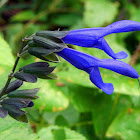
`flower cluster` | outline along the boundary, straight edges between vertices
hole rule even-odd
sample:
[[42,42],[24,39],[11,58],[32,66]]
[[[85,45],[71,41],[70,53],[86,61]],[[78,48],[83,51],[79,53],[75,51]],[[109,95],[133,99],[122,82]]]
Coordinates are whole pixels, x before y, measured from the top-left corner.
[[[45,62],[39,62],[31,63],[27,65],[20,67],[15,73],[16,66],[20,57],[27,52],[29,52],[29,54],[33,55],[43,60],[55,63],[59,61],[57,55],[53,52],[56,52],[62,50],[65,46],[65,45],[60,39],[53,37],[50,39],[45,39],[45,43],[47,41],[46,40],[50,42],[45,44],[43,44],[44,38],[43,38],[35,36],[31,40],[29,36],[29,38],[24,38],[23,41],[21,48],[18,54],[13,68],[11,72],[8,76],[8,79],[4,87],[0,91],[0,116],[1,118],[5,118],[8,114],[13,118],[19,121],[27,123],[28,119],[26,115],[26,112],[21,109],[24,108],[31,107],[35,104],[31,100],[39,98],[36,95],[40,88],[21,90],[15,90],[22,86],[23,82],[25,82],[36,83],[38,78],[45,79],[57,79],[57,75],[52,71],[56,68],[54,67],[50,67],[49,63]],[[36,42],[42,45],[38,47],[38,45],[34,43]],[[11,82],[10,81],[14,78],[18,79]],[[52,46],[55,48],[50,49],[46,49]],[[47,46],[47,48],[42,47]]]
[[[36,83],[38,78],[45,79],[56,79],[57,75],[53,72],[56,67],[50,67],[49,62],[57,63],[59,60],[56,53],[63,50],[66,46],[66,44],[58,37],[64,37],[67,33],[68,32],[64,32],[56,33],[53,37],[49,31],[49,34],[44,37],[41,36],[42,32],[42,31],[35,34],[34,34],[27,38],[22,39],[22,44],[17,56],[15,63],[11,72],[8,76],[7,82],[6,83],[4,87],[0,91],[0,116],[1,118],[5,118],[8,114],[13,118],[19,121],[21,121],[27,123],[28,121],[25,111],[21,110],[23,108],[31,107],[35,104],[31,100],[39,98],[36,95],[39,90],[39,88],[34,89],[20,90],[15,90],[17,89],[25,82]],[[26,53],[27,51],[29,54],[48,62],[39,62],[31,63],[27,65],[25,65],[19,68],[19,70],[15,71],[16,69],[17,64],[21,56]],[[18,79],[12,82],[10,81],[14,78]]]
[[[23,81],[19,80],[14,80],[14,81],[10,83],[4,94],[7,98],[2,100],[0,103],[1,104],[0,111],[0,116],[1,118],[5,118],[7,115],[8,114],[15,119],[19,121],[28,122],[27,115],[26,117],[26,112],[20,109],[23,108],[31,107],[35,104],[32,101],[32,99],[36,99],[39,97],[35,95],[39,90],[39,88],[34,89],[20,90],[16,90],[21,87],[23,83]],[[2,91],[1,89],[0,93]]]
[[106,41],[103,37],[105,37],[107,35],[114,33],[118,33],[134,31],[139,31],[140,29],[140,23],[138,22],[133,21],[129,20],[121,20],[123,21],[118,21],[106,27],[94,28],[89,28],[73,30],[71,31],[63,38],[61,39],[66,43],[76,45],[83,47],[97,48],[102,50],[114,59],[123,59],[127,57],[127,55],[126,53],[122,51],[115,54]]
[[140,29],[140,23],[138,22],[133,21],[129,20],[121,20],[123,21],[118,21],[106,27],[94,28],[89,28],[74,30],[70,31],[62,40],[66,43],[80,46],[85,47],[91,47],[100,49],[107,53],[107,54],[113,58],[114,59],[99,59],[87,54],[73,50],[73,49],[66,48],[57,54],[59,55],[65,59],[70,63],[79,69],[83,70],[90,74],[90,79],[92,82],[94,84],[99,88],[103,90],[104,92],[108,94],[112,94],[114,89],[112,84],[110,83],[103,83],[100,73],[99,68],[100,67],[111,70],[118,73],[129,77],[138,79],[140,77],[139,76],[135,69],[133,68],[129,65],[123,62],[116,60],[117,59],[123,59],[127,57],[127,54],[123,51],[116,53],[115,54],[106,41],[103,37],[110,34],[114,33],[118,33],[134,31],[139,31]]
[[[129,65],[121,61],[115,59],[123,59],[127,57],[128,56],[126,52],[122,51],[115,54],[104,38],[107,35],[115,33],[119,33],[135,31],[139,31],[140,29],[140,23],[138,22],[133,21],[129,20],[121,20],[123,21],[118,21],[106,27],[80,29],[68,31],[41,31],[37,32],[33,38],[34,43],[43,47],[43,48],[51,50],[53,53],[57,54],[66,60],[77,68],[85,71],[90,74],[90,79],[92,82],[94,84],[103,91],[108,94],[112,94],[114,89],[113,85],[110,83],[104,83],[101,76],[100,72],[99,67],[104,68],[129,77],[138,79],[139,75],[135,69]],[[96,58],[93,56],[66,47],[65,43],[69,44],[76,45],[83,47],[87,47],[100,49],[102,50],[111,57],[114,59],[100,59]],[[41,50],[42,54],[46,51],[42,52]],[[29,48],[29,52],[30,54],[30,50]]]
[[[28,120],[25,111],[21,110],[23,108],[31,107],[35,104],[31,101],[34,99],[35,99],[39,98],[36,95],[40,88],[21,90],[16,90],[21,87],[23,83],[23,81],[28,82],[34,83],[37,82],[37,78],[46,79],[56,79],[57,77],[53,71],[56,68],[54,67],[49,67],[49,64],[46,62],[36,62],[24,66],[20,68],[19,69],[18,71],[13,74],[13,78],[15,78],[19,80],[15,80],[9,84],[7,88],[4,92],[4,93],[0,99],[0,116],[1,118],[5,118],[7,115],[8,114],[15,119],[19,121],[26,122],[27,124]],[[4,91],[1,88],[0,93]]]
[[66,48],[61,51],[61,52],[56,53],[62,57],[77,68],[85,71],[90,74],[90,79],[92,82],[94,84],[103,91],[108,94],[112,94],[114,89],[112,84],[110,83],[104,83],[100,74],[99,67],[103,68],[108,69],[115,72],[129,77],[138,79],[139,77],[138,73],[137,72],[134,68],[127,64],[121,61],[112,59],[101,59],[95,58],[95,57],[82,52],[77,51],[73,49],[68,48]]
[[[91,82],[104,92],[107,94],[112,94],[114,90],[112,83],[104,83],[101,76],[99,68],[104,68],[115,72],[125,76],[139,80],[139,75],[135,69],[129,65],[116,59],[123,59],[127,57],[127,54],[123,51],[116,53],[115,54],[104,38],[107,35],[114,33],[118,33],[136,31],[140,31],[140,23],[135,21],[127,20],[121,20],[123,21],[118,21],[106,27],[94,28],[90,28],[80,29],[68,31],[39,31],[28,38],[23,39],[23,43],[19,52],[13,69],[9,75],[7,82],[3,89],[0,90],[0,117],[5,118],[8,114],[15,119],[19,121],[28,122],[25,111],[21,110],[23,108],[31,107],[34,105],[32,99],[39,98],[36,95],[39,90],[38,88],[34,89],[20,90],[16,90],[25,82],[29,82],[33,83],[37,82],[37,78],[46,79],[56,79],[57,75],[53,71],[56,67],[50,67],[47,62],[38,62],[29,64],[21,67],[18,71],[14,72],[19,59],[23,54],[27,52],[32,55],[43,60],[55,63],[59,62],[57,55],[59,55],[70,63],[77,68],[84,71],[88,73],[90,78]],[[68,44],[77,45],[83,47],[88,47],[101,49],[111,57],[111,59],[100,59],[88,54],[72,49],[67,47],[66,43]],[[10,82],[12,78],[16,78],[17,80]]]

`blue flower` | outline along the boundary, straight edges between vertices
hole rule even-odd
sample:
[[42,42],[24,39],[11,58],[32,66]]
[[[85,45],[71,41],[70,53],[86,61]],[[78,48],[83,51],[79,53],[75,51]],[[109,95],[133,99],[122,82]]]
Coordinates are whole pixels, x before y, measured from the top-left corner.
[[91,47],[100,49],[107,53],[110,56],[114,59],[123,59],[127,57],[128,55],[123,51],[116,53],[113,52],[113,51],[103,37],[105,37],[107,35],[114,33],[120,33],[124,32],[139,31],[140,29],[140,23],[138,22],[133,21],[129,20],[121,20],[123,21],[118,21],[106,27],[94,28],[88,28],[82,29],[72,30],[64,37],[61,39],[66,43],[76,45],[84,47]]
[[61,51],[56,53],[60,56],[66,60],[77,68],[81,70],[83,70],[89,73],[90,79],[93,84],[94,84],[103,91],[108,94],[112,94],[114,89],[113,85],[110,83],[104,83],[101,76],[99,69],[99,67],[103,68],[108,69],[115,72],[129,77],[138,79],[139,77],[138,73],[137,72],[134,68],[127,64],[121,61],[112,59],[100,59],[82,52],[80,52],[76,50],[70,48],[66,48]]

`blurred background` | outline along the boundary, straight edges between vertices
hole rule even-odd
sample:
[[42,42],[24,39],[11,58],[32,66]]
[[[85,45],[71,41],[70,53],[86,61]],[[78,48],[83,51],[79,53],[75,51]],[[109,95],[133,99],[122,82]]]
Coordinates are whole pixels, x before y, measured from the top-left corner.
[[[88,74],[77,69],[61,58],[59,64],[49,64],[58,66],[55,71],[59,78],[56,80],[40,80],[35,84],[24,83],[22,88],[25,89],[39,87],[41,88],[38,94],[40,98],[34,101],[35,104],[33,108],[26,110],[30,123],[26,124],[18,122],[9,117],[2,119],[0,117],[0,139],[11,140],[29,139],[34,140],[114,140],[140,140],[140,92],[138,80],[126,77],[105,69],[100,69],[104,82],[113,83],[115,89],[113,95],[107,95],[97,88],[90,82]],[[84,28],[99,27],[104,27],[116,21],[127,19],[140,22],[140,0],[1,0],[0,3],[0,88],[4,86],[8,74],[11,70],[19,48],[21,43],[21,39],[28,35],[28,36],[40,30],[68,30]],[[138,32],[134,32],[109,35],[105,38],[111,47],[115,52],[124,51],[128,53],[128,59],[122,60],[133,66],[138,72],[140,75],[140,31]],[[100,50],[69,45],[69,47],[79,50],[100,58],[109,58],[105,53]],[[18,68],[26,64],[36,62],[41,60],[27,54],[19,61]]]

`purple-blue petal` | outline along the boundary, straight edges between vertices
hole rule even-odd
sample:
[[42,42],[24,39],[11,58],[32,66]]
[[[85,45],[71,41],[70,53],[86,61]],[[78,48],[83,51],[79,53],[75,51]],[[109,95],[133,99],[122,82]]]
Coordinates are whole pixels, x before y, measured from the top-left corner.
[[[107,35],[114,33],[119,33],[135,31],[140,31],[140,23],[135,21],[129,20],[120,20],[122,21],[113,22],[115,23],[108,25],[110,26],[105,27],[93,28],[88,28],[72,30],[63,38],[61,39],[66,43],[76,45],[83,47],[93,47],[98,48],[97,45],[100,38],[102,38]],[[117,54],[119,55],[115,57],[121,58],[126,57],[126,55],[124,52],[123,55]]]
[[108,69],[117,73],[133,78],[139,78],[139,76],[136,70],[128,64],[121,61],[116,60],[112,59],[100,59],[95,57],[91,55],[85,54],[87,53],[80,52],[76,50],[70,48],[66,48],[64,49],[58,53],[57,54],[64,58],[66,60],[77,68],[82,70],[86,71],[87,68],[94,67],[99,67],[103,68]]
[[[87,61],[88,57],[89,56],[89,60],[90,58],[90,56],[88,55],[84,53],[78,51],[70,48],[64,48],[66,49],[61,50],[63,51],[57,52],[57,54],[66,60],[77,68],[83,70],[90,67],[90,65],[91,67],[90,62]],[[96,64],[96,59],[95,62]]]
[[101,90],[107,94],[112,94],[114,89],[113,85],[110,83],[103,83],[102,76],[101,78],[100,72],[98,67],[94,67],[90,70],[92,71],[88,74],[90,74],[90,78],[91,82],[97,86],[98,88],[103,89]]
[[107,26],[105,30],[107,30],[105,35],[111,34],[114,33],[131,32],[134,31],[140,31],[140,23],[135,21],[129,20],[120,20],[122,21],[118,21],[113,23],[108,26]]
[[28,107],[30,107],[34,106],[34,103],[31,101],[28,105]]
[[97,41],[99,42],[94,45],[94,48],[97,48],[103,50],[103,51],[114,59],[123,59],[127,57],[128,57],[127,53],[126,53],[123,51],[116,53],[113,52],[113,51],[104,38],[102,38]]
[[97,43],[99,38],[104,35],[104,27],[100,27],[102,28],[88,28],[82,29],[72,30],[63,38],[61,39],[66,43],[76,45],[84,47],[94,47],[93,45]]
[[139,78],[139,74],[137,72],[133,67],[128,64],[118,60],[108,59],[104,59],[102,60],[97,62],[96,65],[97,66],[103,68],[108,69],[115,72],[125,76],[128,76],[129,77],[138,79]]
[[102,79],[100,74],[99,67],[103,68],[108,69],[115,72],[129,77],[138,79],[139,77],[139,76],[136,70],[132,67],[126,63],[124,63],[124,62],[112,59],[99,59],[95,57],[82,52],[80,52],[76,50],[70,48],[66,48],[61,51],[57,53],[58,55],[62,57],[77,68],[86,71],[88,74],[89,72],[91,82],[97,86],[98,88],[102,89],[105,93],[110,94],[112,94],[114,89],[113,85],[110,83],[104,83]]

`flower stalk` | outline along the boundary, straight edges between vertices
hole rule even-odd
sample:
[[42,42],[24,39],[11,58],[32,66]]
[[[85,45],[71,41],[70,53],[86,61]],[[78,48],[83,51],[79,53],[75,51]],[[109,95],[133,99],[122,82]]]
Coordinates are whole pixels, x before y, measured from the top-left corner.
[[20,55],[18,55],[22,53],[22,49],[23,49],[27,42],[26,40],[22,40],[22,44],[18,53],[17,54],[17,58],[16,59],[13,67],[12,70],[8,76],[7,82],[6,83],[4,87],[0,93],[0,99],[2,97],[8,86],[13,77],[13,75],[14,73],[20,58]]

